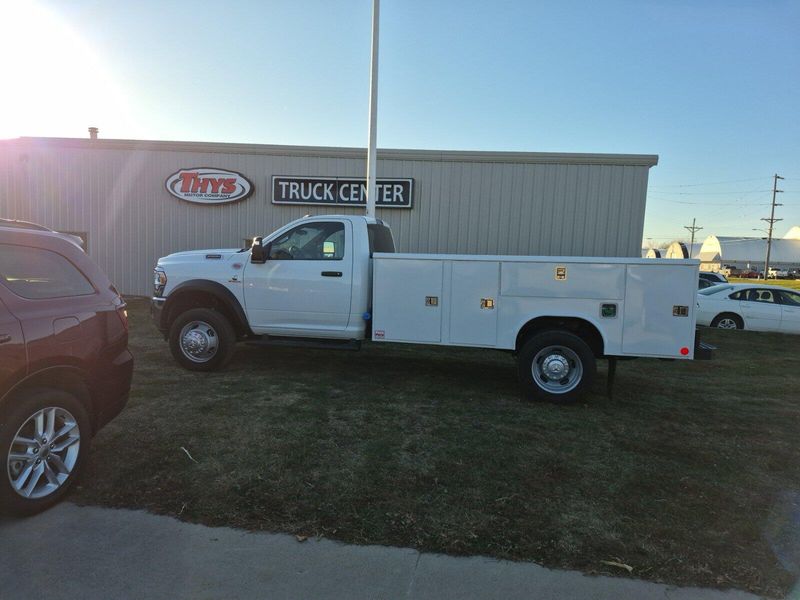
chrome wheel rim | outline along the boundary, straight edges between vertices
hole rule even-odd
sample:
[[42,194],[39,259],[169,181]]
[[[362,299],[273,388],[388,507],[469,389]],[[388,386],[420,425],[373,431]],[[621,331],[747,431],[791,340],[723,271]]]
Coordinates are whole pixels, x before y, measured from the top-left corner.
[[218,349],[219,341],[217,333],[211,325],[203,321],[191,321],[184,326],[180,333],[180,348],[185,357],[194,362],[199,363],[203,363],[212,359],[215,355]]
[[577,387],[582,379],[583,371],[582,361],[572,349],[562,346],[549,346],[540,350],[534,357],[531,368],[533,379],[537,386],[549,393],[558,394],[568,393]]
[[39,410],[29,417],[19,429],[12,440],[7,459],[7,472],[12,489],[21,496],[28,499],[39,499],[50,495],[63,486],[74,470],[80,451],[80,430],[76,420],[70,412],[60,407],[50,407]]
[[727,317],[722,319],[718,322],[717,327],[723,329],[737,329],[738,326],[735,320],[729,317]]

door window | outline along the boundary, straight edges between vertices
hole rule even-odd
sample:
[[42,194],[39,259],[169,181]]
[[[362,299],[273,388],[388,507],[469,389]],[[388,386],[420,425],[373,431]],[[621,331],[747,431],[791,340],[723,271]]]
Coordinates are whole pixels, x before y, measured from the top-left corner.
[[340,260],[344,257],[345,244],[344,225],[340,222],[316,222],[301,225],[294,228],[284,234],[271,243],[269,255],[270,260]]
[[795,292],[785,291],[780,291],[782,304],[795,307],[800,307],[800,294]]
[[747,291],[747,295],[744,299],[748,301],[772,304],[777,304],[778,300],[776,294],[772,290],[758,289],[752,289]]
[[0,244],[0,280],[13,292],[19,296],[29,299],[43,299],[95,294],[94,288],[86,277],[66,258],[55,252],[39,248],[6,244]]

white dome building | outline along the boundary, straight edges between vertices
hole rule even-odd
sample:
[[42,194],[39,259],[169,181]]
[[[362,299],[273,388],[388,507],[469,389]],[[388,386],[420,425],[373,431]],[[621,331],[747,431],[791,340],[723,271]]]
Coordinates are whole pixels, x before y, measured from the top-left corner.
[[702,244],[698,243],[691,244],[689,243],[675,241],[671,244],[663,255],[664,258],[678,259],[693,258],[698,258]]
[[800,240],[800,226],[793,226],[783,237],[783,239],[789,239]]
[[[763,269],[766,256],[767,242],[766,238],[734,237],[727,237],[710,235],[706,238],[701,247],[698,258],[702,261],[701,270],[712,271],[717,271],[724,265],[730,265],[740,268]],[[800,266],[800,238],[786,238],[773,238],[771,247],[770,266],[781,267],[795,267]],[[800,228],[795,227],[790,230],[790,234]]]

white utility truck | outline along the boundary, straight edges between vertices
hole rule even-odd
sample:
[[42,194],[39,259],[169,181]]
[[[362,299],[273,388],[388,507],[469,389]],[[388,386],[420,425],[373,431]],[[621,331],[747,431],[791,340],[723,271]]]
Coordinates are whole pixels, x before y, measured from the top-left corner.
[[396,253],[390,229],[382,221],[368,217],[324,215],[299,219],[262,238],[256,237],[250,249],[202,250],[176,253],[160,259],[154,271],[153,319],[168,341],[176,361],[187,369],[208,371],[221,368],[230,360],[237,340],[262,344],[359,349],[362,340],[484,348],[513,352],[518,359],[521,386],[527,396],[569,403],[591,384],[596,372],[596,358],[609,358],[613,367],[617,357],[645,357],[687,359],[706,357],[709,349],[696,342],[696,300],[699,261],[614,258],[407,254]]

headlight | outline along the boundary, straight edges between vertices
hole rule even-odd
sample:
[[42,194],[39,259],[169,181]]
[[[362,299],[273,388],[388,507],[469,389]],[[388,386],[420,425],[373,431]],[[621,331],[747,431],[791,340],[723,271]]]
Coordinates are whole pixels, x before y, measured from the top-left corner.
[[154,295],[157,297],[161,297],[164,291],[167,281],[167,277],[165,272],[161,268],[157,267],[154,270]]

